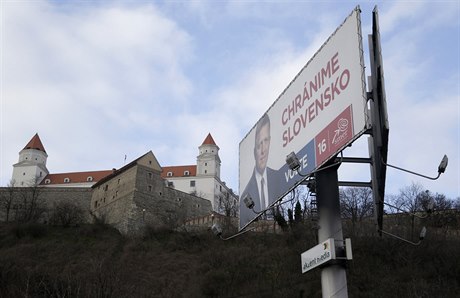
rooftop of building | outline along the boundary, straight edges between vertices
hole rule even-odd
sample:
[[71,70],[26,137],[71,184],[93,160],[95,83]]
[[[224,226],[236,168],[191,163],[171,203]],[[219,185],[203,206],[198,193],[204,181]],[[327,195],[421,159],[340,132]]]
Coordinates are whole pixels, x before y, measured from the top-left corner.
[[173,177],[185,177],[196,176],[197,169],[197,165],[183,165],[179,166],[168,166],[162,167],[161,177],[165,179]]
[[46,152],[38,134],[37,132],[22,150],[31,149],[35,149],[46,153]]
[[75,172],[63,173],[49,174],[43,179],[40,185],[52,185],[70,183],[95,183],[109,175],[114,171],[112,170],[104,170],[102,171],[97,171]]

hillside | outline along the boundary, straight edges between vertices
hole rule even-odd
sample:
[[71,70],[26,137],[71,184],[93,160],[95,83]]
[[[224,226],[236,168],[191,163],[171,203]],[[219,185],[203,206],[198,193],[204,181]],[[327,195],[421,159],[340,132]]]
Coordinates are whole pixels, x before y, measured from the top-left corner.
[[[85,225],[69,228],[32,225],[0,225],[0,297],[317,297],[321,297],[320,269],[301,275],[300,254],[316,244],[314,236],[301,228],[279,235],[260,233],[249,233],[228,241],[222,241],[209,232],[195,233],[147,230],[142,237],[125,237],[106,225]],[[347,267],[349,297],[456,297],[460,291],[460,240],[433,239],[428,236],[420,246],[412,246],[390,238],[362,237],[352,237],[354,260]]]

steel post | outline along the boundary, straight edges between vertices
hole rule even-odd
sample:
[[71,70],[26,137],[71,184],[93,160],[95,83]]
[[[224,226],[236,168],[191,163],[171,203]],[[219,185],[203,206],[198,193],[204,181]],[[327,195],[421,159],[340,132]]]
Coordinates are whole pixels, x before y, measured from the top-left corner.
[[[338,176],[337,172],[338,166],[319,171],[316,175],[316,189],[319,220],[318,241],[320,243],[330,238],[334,238],[336,244],[338,257],[345,251],[343,240],[342,224],[341,219],[338,180]],[[331,263],[321,270],[322,297],[348,297],[346,274],[346,268],[339,263]]]

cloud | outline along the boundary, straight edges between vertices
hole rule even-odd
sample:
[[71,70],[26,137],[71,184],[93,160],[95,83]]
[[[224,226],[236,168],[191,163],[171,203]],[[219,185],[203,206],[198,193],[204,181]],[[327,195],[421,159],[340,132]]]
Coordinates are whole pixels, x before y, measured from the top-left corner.
[[[199,146],[210,131],[221,150],[222,179],[236,191],[238,183],[238,144],[294,77],[353,8],[352,4],[305,2],[276,3],[224,2],[217,5],[210,1],[148,3],[135,1],[68,3],[41,1],[24,1],[3,3],[2,35],[3,41],[1,124],[0,184],[5,185],[11,176],[11,165],[17,162],[18,152],[35,133],[39,132],[48,154],[48,168],[53,172],[108,169],[121,166],[126,153],[130,161],[151,149],[162,165],[195,164]],[[451,159],[445,175],[436,185],[426,184],[430,189],[458,193],[458,129],[458,44],[446,45],[458,31],[458,4],[449,2],[444,5],[390,2],[380,6],[380,22],[390,123],[390,162],[429,174],[446,151]],[[388,172],[387,192],[395,193],[400,186],[405,186],[414,177]],[[371,5],[366,3],[362,7],[363,37],[369,33]],[[349,150],[357,154],[367,154],[367,145],[364,137]],[[353,167],[343,173],[357,179],[363,171],[369,180],[369,171]]]
[[1,178],[3,185],[11,173],[5,165],[17,162],[17,153],[37,130],[45,141],[49,135],[55,137],[45,143],[45,147],[56,148],[47,164],[51,171],[62,171],[83,170],[84,165],[78,162],[90,155],[94,158],[94,167],[110,164],[130,150],[137,136],[132,131],[154,133],[160,125],[164,125],[162,114],[167,114],[181,106],[192,91],[192,85],[182,69],[193,55],[193,41],[186,31],[179,28],[175,23],[161,15],[154,6],[148,4],[129,7],[108,6],[86,7],[77,6],[70,10],[43,1],[3,3],[4,29],[2,48],[3,52],[2,111],[2,168]]
[[[411,3],[410,9],[404,4],[396,4],[387,10],[380,11],[380,23],[383,53],[386,90],[390,128],[389,153],[388,163],[430,176],[436,176],[438,164],[444,154],[449,155],[449,166],[445,174],[435,182],[391,169],[387,170],[387,193],[396,194],[400,188],[413,182],[418,182],[434,192],[444,193],[453,198],[460,195],[457,184],[460,179],[458,170],[459,160],[459,97],[458,82],[459,78],[458,57],[458,45],[447,48],[445,42],[452,39],[442,31],[450,28],[452,35],[452,28],[458,34],[458,28],[453,25],[459,21],[458,8],[454,10],[451,4],[430,6],[425,3],[420,4]],[[438,38],[442,38],[443,44],[432,43]]]

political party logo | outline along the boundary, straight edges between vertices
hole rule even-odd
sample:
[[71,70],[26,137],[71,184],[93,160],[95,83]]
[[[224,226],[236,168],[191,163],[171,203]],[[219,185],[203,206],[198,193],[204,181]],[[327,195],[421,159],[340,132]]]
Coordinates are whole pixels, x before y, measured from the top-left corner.
[[333,132],[335,132],[332,142],[332,144],[337,144],[341,142],[343,140],[347,138],[349,127],[349,123],[348,119],[342,118],[340,118],[337,123],[337,129]]

